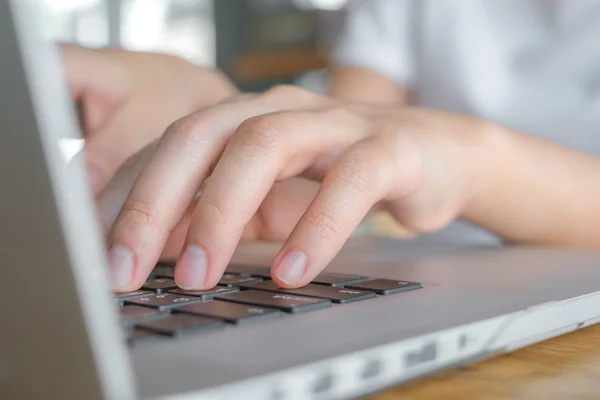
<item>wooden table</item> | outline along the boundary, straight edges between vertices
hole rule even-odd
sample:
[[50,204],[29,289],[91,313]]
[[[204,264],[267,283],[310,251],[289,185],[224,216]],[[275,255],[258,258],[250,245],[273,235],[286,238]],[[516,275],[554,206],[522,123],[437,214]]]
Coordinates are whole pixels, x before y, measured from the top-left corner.
[[499,356],[399,387],[371,396],[368,400],[384,400],[407,399],[411,400],[432,399],[481,399],[485,400],[522,399],[550,400],[555,399],[600,399],[600,325],[595,325],[504,355]]

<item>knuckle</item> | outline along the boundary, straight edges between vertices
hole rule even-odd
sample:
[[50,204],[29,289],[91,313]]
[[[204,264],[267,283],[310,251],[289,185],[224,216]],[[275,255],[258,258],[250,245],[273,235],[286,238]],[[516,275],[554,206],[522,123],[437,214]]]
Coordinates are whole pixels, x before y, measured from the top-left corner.
[[313,93],[305,89],[297,86],[286,84],[281,84],[272,87],[265,92],[265,97],[270,98],[283,98],[290,97],[307,96]]
[[281,146],[283,132],[286,130],[285,123],[282,122],[282,119],[273,115],[262,116],[254,117],[243,122],[240,126],[237,140],[241,141],[244,145],[253,147],[268,151],[274,151]]
[[216,223],[222,225],[226,225],[228,220],[228,214],[222,206],[201,196],[199,200],[197,205],[199,212],[203,218],[209,219],[211,222]]
[[308,227],[312,232],[317,234],[319,238],[324,239],[332,239],[341,233],[341,229],[340,225],[337,221],[333,216],[325,213],[320,213],[316,214],[310,214],[305,217],[305,222]]
[[340,105],[334,105],[324,109],[323,113],[336,120],[357,121],[363,122],[363,118],[356,112],[344,106]]
[[123,218],[128,224],[132,224],[138,226],[153,226],[157,223],[159,216],[158,210],[149,203],[145,201],[137,199],[127,199],[123,205],[121,213]]
[[172,142],[181,147],[185,147],[190,145],[197,144],[206,140],[202,126],[202,125],[199,121],[198,115],[193,114],[182,118],[172,123],[166,130],[163,136],[163,139]]
[[393,123],[383,123],[377,127],[377,134],[378,134],[382,136],[393,136],[398,134],[401,130],[399,126],[397,124]]
[[340,160],[333,172],[333,178],[338,182],[346,186],[351,190],[357,192],[362,195],[365,195],[374,189],[378,187],[379,181],[379,172],[377,166],[370,161],[364,158],[352,157],[347,157],[347,158]]

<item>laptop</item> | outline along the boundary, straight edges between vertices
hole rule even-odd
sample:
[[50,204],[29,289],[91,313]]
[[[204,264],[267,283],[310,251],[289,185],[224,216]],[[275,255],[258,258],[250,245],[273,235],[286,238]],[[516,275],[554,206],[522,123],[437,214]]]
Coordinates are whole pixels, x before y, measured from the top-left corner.
[[531,247],[506,247],[421,241],[405,242],[364,237],[351,239],[335,260],[310,286],[293,291],[281,291],[269,281],[268,266],[279,244],[263,243],[240,246],[220,286],[204,293],[185,293],[172,286],[172,263],[160,264],[139,292],[116,296],[110,292],[105,265],[105,254],[84,172],[77,159],[67,163],[60,149],[62,139],[78,137],[77,125],[57,51],[37,33],[33,20],[23,0],[0,1],[0,241],[2,272],[0,287],[0,399],[269,399],[273,400],[353,398],[446,369],[506,352],[595,323],[600,319],[600,253]]

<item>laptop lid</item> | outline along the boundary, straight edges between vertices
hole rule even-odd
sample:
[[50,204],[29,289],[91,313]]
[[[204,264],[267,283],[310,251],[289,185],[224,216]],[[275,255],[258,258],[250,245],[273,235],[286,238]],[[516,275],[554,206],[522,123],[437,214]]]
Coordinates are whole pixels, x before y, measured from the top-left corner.
[[21,0],[0,1],[0,250],[2,267],[1,271],[0,306],[2,321],[0,332],[0,398],[65,398],[87,399],[106,398],[117,399],[134,397],[133,377],[107,280],[104,255],[92,201],[79,160],[73,160],[68,166],[59,149],[60,138],[78,136],[76,121],[57,49],[41,38],[26,2]]

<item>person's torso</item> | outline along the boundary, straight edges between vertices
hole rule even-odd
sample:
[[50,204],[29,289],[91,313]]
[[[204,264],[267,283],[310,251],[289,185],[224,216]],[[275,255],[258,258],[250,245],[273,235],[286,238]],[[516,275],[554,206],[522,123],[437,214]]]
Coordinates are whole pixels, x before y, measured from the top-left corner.
[[414,35],[416,82],[414,89],[415,100],[419,105],[479,116],[506,126],[578,149],[600,155],[600,46],[600,0],[419,0]]

